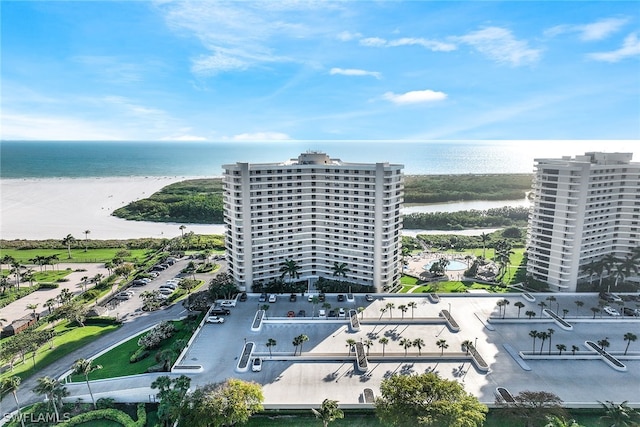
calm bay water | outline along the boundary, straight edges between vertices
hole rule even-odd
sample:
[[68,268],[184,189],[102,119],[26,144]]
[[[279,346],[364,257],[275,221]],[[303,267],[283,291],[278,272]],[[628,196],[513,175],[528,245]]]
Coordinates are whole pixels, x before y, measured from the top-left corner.
[[223,164],[242,162],[256,163],[285,161],[309,150],[322,151],[345,162],[364,163],[387,162],[404,164],[406,174],[524,173],[532,173],[535,158],[582,154],[587,151],[633,151],[633,141],[463,141],[448,142],[344,141],[296,141],[255,143],[241,142],[123,142],[2,141],[0,145],[0,178],[106,177],[115,176],[221,176]]

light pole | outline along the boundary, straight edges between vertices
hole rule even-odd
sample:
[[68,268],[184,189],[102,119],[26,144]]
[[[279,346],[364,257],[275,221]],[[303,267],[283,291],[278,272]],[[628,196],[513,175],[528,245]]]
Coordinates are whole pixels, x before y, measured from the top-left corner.
[[451,314],[451,303],[448,303],[448,309],[450,316]]
[[474,349],[476,349],[477,339],[479,338],[476,337],[474,341]]

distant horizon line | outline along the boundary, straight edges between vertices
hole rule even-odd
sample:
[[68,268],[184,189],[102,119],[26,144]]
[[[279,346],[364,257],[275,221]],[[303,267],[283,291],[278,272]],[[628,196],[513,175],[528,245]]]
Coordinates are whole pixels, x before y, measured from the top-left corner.
[[523,142],[609,142],[617,141],[622,142],[640,141],[640,140],[633,138],[626,139],[621,139],[432,139],[325,139],[278,139],[256,140],[231,139],[209,140],[171,139],[149,140],[134,140],[84,139],[0,139],[0,143],[35,143],[39,142],[54,143],[60,142],[79,143],[97,142],[102,143],[196,143],[228,143],[232,144],[255,143],[304,143],[311,142],[316,143],[320,142],[325,143],[335,142],[374,143],[394,142],[415,143],[452,143],[471,142],[494,143]]

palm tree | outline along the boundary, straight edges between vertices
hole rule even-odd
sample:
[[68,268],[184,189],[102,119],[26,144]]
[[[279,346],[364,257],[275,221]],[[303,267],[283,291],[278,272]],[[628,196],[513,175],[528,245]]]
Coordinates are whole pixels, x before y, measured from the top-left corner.
[[62,239],[62,244],[66,246],[68,251],[68,259],[71,259],[71,245],[77,240],[70,234],[67,235],[67,236]]
[[569,313],[569,310],[565,308],[563,308],[562,311],[563,313],[562,318],[565,319],[567,314]]
[[548,305],[544,302],[542,301],[537,304],[537,305],[541,307],[540,314],[541,317],[542,315],[542,313],[543,309]]
[[269,311],[270,306],[268,304],[264,304],[259,308],[265,312],[264,317],[267,318],[266,313],[268,309]]
[[[551,303],[557,301],[557,299],[554,295],[547,297],[546,300],[549,301],[549,305],[551,308]],[[559,310],[559,303],[557,303],[557,307],[556,314]]]
[[60,422],[60,418],[56,402],[57,400],[55,396],[56,392],[56,389],[61,388],[60,383],[55,379],[45,376],[37,379],[38,385],[32,390],[36,393],[41,395],[45,395],[49,401],[53,406],[54,411],[56,415],[56,420]]
[[498,306],[499,312],[499,317],[502,317],[502,310],[505,304],[504,299],[500,300],[499,299],[496,303],[497,308]]
[[277,341],[275,339],[271,338],[269,338],[266,344],[267,348],[269,349],[270,357],[272,357],[272,347],[274,347],[277,345]]
[[300,341],[300,351],[299,353],[301,356],[302,352],[302,347],[303,343],[309,341],[309,337],[307,335],[303,334],[302,333],[299,337]]
[[346,278],[346,274],[351,271],[346,263],[342,263],[334,262],[333,266],[332,267],[333,272],[333,276],[340,277],[344,279]]
[[579,347],[575,345],[572,345],[572,349],[571,350],[573,355],[575,356],[575,354],[579,349]]
[[531,319],[536,316],[536,313],[534,311],[530,311],[530,310],[525,312],[525,315],[529,317],[529,319]]
[[520,316],[521,309],[525,307],[524,303],[520,302],[522,301],[518,301],[514,303],[514,306],[518,308],[518,319]]
[[185,225],[181,225],[180,224],[179,229],[181,232],[181,238],[184,239],[184,231],[187,227]]
[[535,343],[536,339],[538,336],[538,331],[536,330],[532,330],[529,332],[529,336],[533,338],[533,341],[532,352],[535,353]]
[[93,365],[92,360],[88,359],[77,359],[72,367],[73,375],[83,375],[87,384],[90,394],[93,403],[94,409],[97,409],[94,397],[91,389],[89,379],[89,375],[93,372],[103,368],[101,365]]
[[548,352],[549,356],[551,353],[551,348],[552,336],[555,332],[556,331],[552,328],[548,328],[547,332],[548,332],[549,345]]
[[388,310],[390,314],[390,320],[392,317],[392,309],[395,308],[395,304],[391,302],[390,302],[385,305],[385,306]]
[[469,353],[469,349],[473,347],[473,342],[470,340],[466,340],[462,342],[462,346],[465,350],[466,355],[470,354]]
[[624,334],[624,341],[627,341],[627,344],[625,350],[624,355],[626,355],[630,344],[631,342],[635,342],[637,339],[637,335],[633,334],[635,333],[628,332]]
[[283,278],[287,275],[289,275],[290,280],[296,279],[300,277],[299,271],[301,267],[299,266],[297,262],[291,259],[286,259],[281,265],[280,272],[282,273],[280,277]]
[[502,300],[503,304],[503,308],[502,317],[504,320],[506,313],[506,307],[510,304],[509,300],[505,299]]
[[328,399],[324,399],[322,403],[321,408],[317,410],[313,408],[311,410],[316,417],[322,420],[323,427],[327,427],[329,423],[335,421],[336,419],[340,419],[344,418],[344,414],[342,410],[340,410],[338,406],[337,401]]
[[556,347],[559,351],[559,355],[562,355],[562,352],[566,350],[566,345],[562,344],[557,344]]
[[436,344],[441,350],[441,356],[443,355],[444,349],[448,348],[448,344],[447,344],[445,339],[441,339],[437,341]]
[[301,340],[300,336],[295,336],[292,342],[292,345],[294,345],[294,357],[297,353],[297,350],[299,345],[301,344]]
[[348,347],[348,351],[349,351],[348,355],[350,355],[352,350],[356,343],[357,342],[353,339],[350,338],[346,340],[346,346]]
[[591,307],[590,309],[593,313],[593,319],[595,319],[596,314],[600,312],[601,311],[600,308],[596,307]]
[[541,345],[540,349],[539,354],[542,354],[543,347],[545,342],[548,337],[549,339],[549,333],[544,331],[537,333],[537,339],[538,337],[541,341]]
[[640,417],[640,413],[627,405],[627,401],[625,401],[620,404],[616,404],[611,401],[606,401],[605,403],[599,402],[606,413],[600,419],[608,422],[612,422],[611,427],[627,427],[638,426],[637,421]]
[[52,311],[52,309],[55,304],[55,298],[50,298],[46,300],[44,304],[47,307],[49,315]]
[[404,349],[405,351],[405,356],[407,356],[407,352],[410,347],[412,346],[412,342],[410,339],[406,338],[402,338],[399,343]]
[[608,337],[605,337],[604,339],[597,341],[598,345],[602,348],[600,349],[604,351],[604,349],[609,347],[610,346],[610,342],[608,341]]
[[402,319],[404,319],[404,315],[408,310],[408,309],[407,305],[402,304],[398,306],[398,308],[401,312],[402,316]]
[[21,382],[21,378],[19,376],[15,375],[16,376],[6,377],[2,379],[1,386],[0,394],[8,392],[12,392],[17,408],[18,416],[20,420],[22,427],[25,426],[24,422],[24,418],[22,417],[21,410],[17,395],[17,391]]
[[32,315],[35,319],[36,315],[36,310],[38,306],[37,302],[36,304],[27,304],[26,309],[28,310],[32,310]]
[[389,341],[389,339],[385,337],[383,337],[378,340],[378,342],[382,345],[383,349],[383,358],[385,354],[385,348]]
[[315,312],[317,304],[319,304],[320,300],[318,296],[317,295],[313,295],[315,296],[312,296],[311,301],[313,307],[312,310],[312,317],[315,317]]
[[417,338],[413,340],[412,345],[413,346],[418,348],[419,355],[421,355],[421,347],[422,349],[425,345],[425,343],[423,339],[421,338]]
[[485,233],[483,232],[480,236],[482,244],[483,249],[483,253],[482,257],[486,259],[486,244],[489,240],[489,236]]
[[386,313],[388,309],[386,307],[382,307],[381,309],[380,307],[381,316],[380,314],[379,320],[381,320],[382,316]]
[[92,231],[88,230],[88,229],[83,232],[85,235],[85,245],[84,252],[87,252],[88,246],[88,234],[92,233],[90,232]]
[[363,313],[365,310],[365,308],[361,306],[357,308],[358,315],[359,314],[360,314],[360,318],[362,321],[363,317]]
[[579,311],[580,307],[584,306],[584,302],[580,300],[575,300],[574,302],[576,305],[577,306],[576,311],[576,316],[580,315],[579,314]]
[[412,320],[414,317],[414,309],[417,308],[417,303],[414,301],[412,301],[407,304],[407,305],[410,309],[411,307],[412,315]]

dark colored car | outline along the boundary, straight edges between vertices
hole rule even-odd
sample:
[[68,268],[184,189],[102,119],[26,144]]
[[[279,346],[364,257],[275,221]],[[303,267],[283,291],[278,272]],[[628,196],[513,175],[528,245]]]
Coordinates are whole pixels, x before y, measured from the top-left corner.
[[210,315],[230,315],[231,313],[232,312],[228,309],[224,308],[215,308],[210,311]]
[[338,294],[337,297],[337,301],[341,302],[345,300],[345,296],[342,294]]
[[248,293],[244,292],[240,295],[239,300],[242,302],[247,301],[247,294]]
[[293,293],[292,293],[289,298],[290,301],[293,302],[297,301],[297,295]]
[[296,315],[299,317],[305,317],[306,315],[306,311],[304,310],[299,310],[298,314]]
[[262,293],[260,296],[258,301],[261,302],[266,302],[267,300],[267,295],[266,293]]
[[293,311],[289,311],[288,310],[287,317],[292,318],[290,317],[295,317],[295,312]]
[[320,302],[324,302],[326,298],[324,293],[320,293],[318,296],[318,298]]
[[328,316],[329,317],[336,317],[336,311],[334,310],[330,310]]

